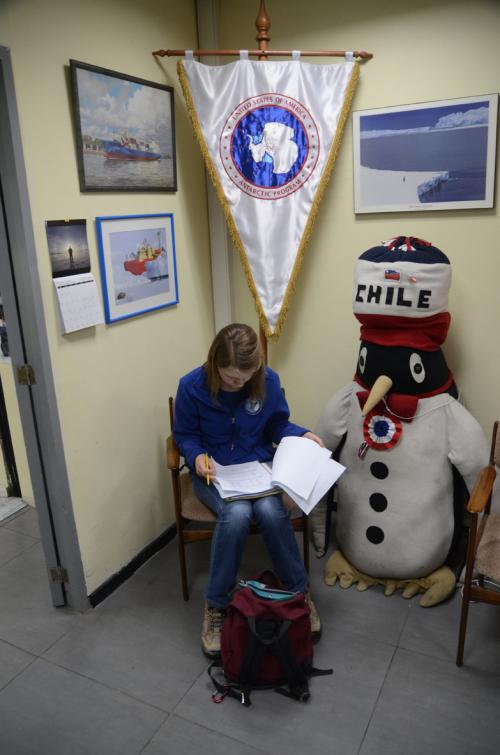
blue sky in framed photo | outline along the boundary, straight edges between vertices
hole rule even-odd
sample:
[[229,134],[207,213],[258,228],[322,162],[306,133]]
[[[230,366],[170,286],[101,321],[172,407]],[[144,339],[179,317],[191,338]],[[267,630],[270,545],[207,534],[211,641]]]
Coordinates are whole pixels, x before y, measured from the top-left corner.
[[381,132],[381,131],[425,129],[462,127],[466,125],[474,125],[479,123],[488,124],[488,101],[452,105],[413,109],[363,116],[361,118],[360,129],[362,133],[372,131]]
[[[170,274],[168,262],[166,232],[164,227],[135,230],[112,231],[109,235],[115,299],[115,304],[119,307],[131,302],[149,298],[161,294],[167,294],[170,290]],[[162,250],[162,254],[156,259],[146,263],[142,271],[132,272],[133,268],[127,269],[127,261],[132,262],[138,258],[140,250],[148,248],[152,250]]]
[[78,69],[78,86],[81,126],[82,133],[98,139],[112,139],[121,136],[124,131],[136,138],[155,141],[159,146],[162,154],[170,150],[172,139],[170,113],[170,99],[167,92],[149,86],[84,69]]
[[[361,189],[363,204],[369,205],[408,203],[421,205],[441,203],[482,201],[486,198],[488,146],[490,115],[490,102],[487,97],[471,102],[458,101],[447,105],[418,106],[359,116],[359,163],[363,173]],[[382,178],[387,191],[381,191]]]

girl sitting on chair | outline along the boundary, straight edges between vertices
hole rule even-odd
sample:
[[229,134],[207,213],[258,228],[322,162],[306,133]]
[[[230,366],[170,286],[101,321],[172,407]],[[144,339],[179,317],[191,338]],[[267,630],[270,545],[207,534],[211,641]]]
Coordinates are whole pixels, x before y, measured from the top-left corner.
[[306,429],[289,421],[289,410],[277,373],[265,365],[257,335],[251,327],[243,324],[231,324],[220,330],[210,347],[206,363],[190,372],[180,380],[175,403],[174,437],[191,471],[194,491],[199,499],[215,513],[217,518],[212,540],[211,557],[201,639],[203,652],[212,658],[220,653],[220,632],[231,592],[235,585],[245,542],[253,521],[257,524],[272,560],[274,570],[287,590],[305,593],[311,612],[311,627],[314,639],[321,633],[320,620],[308,591],[309,579],[301,558],[290,519],[279,494],[224,502],[212,482],[215,477],[214,460],[223,465],[235,464],[253,461],[265,462],[273,459],[274,447],[285,436],[305,436],[324,446],[322,439]]

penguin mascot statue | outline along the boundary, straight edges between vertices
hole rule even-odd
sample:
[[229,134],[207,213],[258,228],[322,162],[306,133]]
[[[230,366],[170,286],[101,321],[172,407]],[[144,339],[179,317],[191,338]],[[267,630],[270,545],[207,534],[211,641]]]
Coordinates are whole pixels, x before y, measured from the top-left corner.
[[[325,583],[349,587],[355,583],[361,592],[374,584],[384,584],[386,596],[401,588],[405,599],[423,591],[419,604],[426,607],[439,603],[452,594],[465,557],[464,505],[479,470],[488,463],[488,444],[480,425],[458,400],[458,391],[441,349],[449,328],[448,295],[452,270],[446,254],[426,241],[402,235],[367,250],[357,260],[353,300],[354,314],[361,324],[359,356],[353,382],[338,391],[328,402],[315,430],[347,469],[337,484],[336,550],[325,565]],[[318,550],[325,522],[323,505],[312,513],[313,540]]]

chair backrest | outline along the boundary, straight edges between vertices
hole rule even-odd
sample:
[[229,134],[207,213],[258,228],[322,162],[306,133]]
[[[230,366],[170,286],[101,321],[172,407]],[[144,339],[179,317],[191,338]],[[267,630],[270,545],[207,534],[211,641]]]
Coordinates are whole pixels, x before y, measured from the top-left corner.
[[[180,453],[173,434],[174,408],[174,400],[172,396],[169,396],[169,403],[170,434],[168,435],[166,445],[166,453],[167,467],[173,472],[178,474],[181,469],[181,460]],[[174,483],[175,488],[176,483]]]
[[500,467],[500,440],[499,423],[497,420],[494,424],[491,449],[490,456],[490,463],[496,465],[494,466]]
[[169,396],[169,410],[170,428],[171,432],[173,431],[174,413],[175,409],[174,402],[174,398],[171,396]]

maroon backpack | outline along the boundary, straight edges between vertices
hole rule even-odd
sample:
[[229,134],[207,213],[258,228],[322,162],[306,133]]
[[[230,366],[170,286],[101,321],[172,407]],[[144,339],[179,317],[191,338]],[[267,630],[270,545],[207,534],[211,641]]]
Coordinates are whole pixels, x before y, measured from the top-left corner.
[[[213,698],[215,702],[220,702],[228,695],[237,699],[246,706],[250,705],[250,690],[255,689],[273,688],[280,693],[300,701],[306,701],[310,697],[308,680],[309,676],[331,674],[332,670],[321,670],[313,668],[313,648],[311,636],[310,613],[304,594],[286,591],[272,572],[267,571],[260,574],[254,579],[241,582],[226,610],[226,615],[221,634],[221,659],[211,664],[208,671],[216,689]],[[217,682],[212,672],[214,668],[222,668],[226,683]]]

